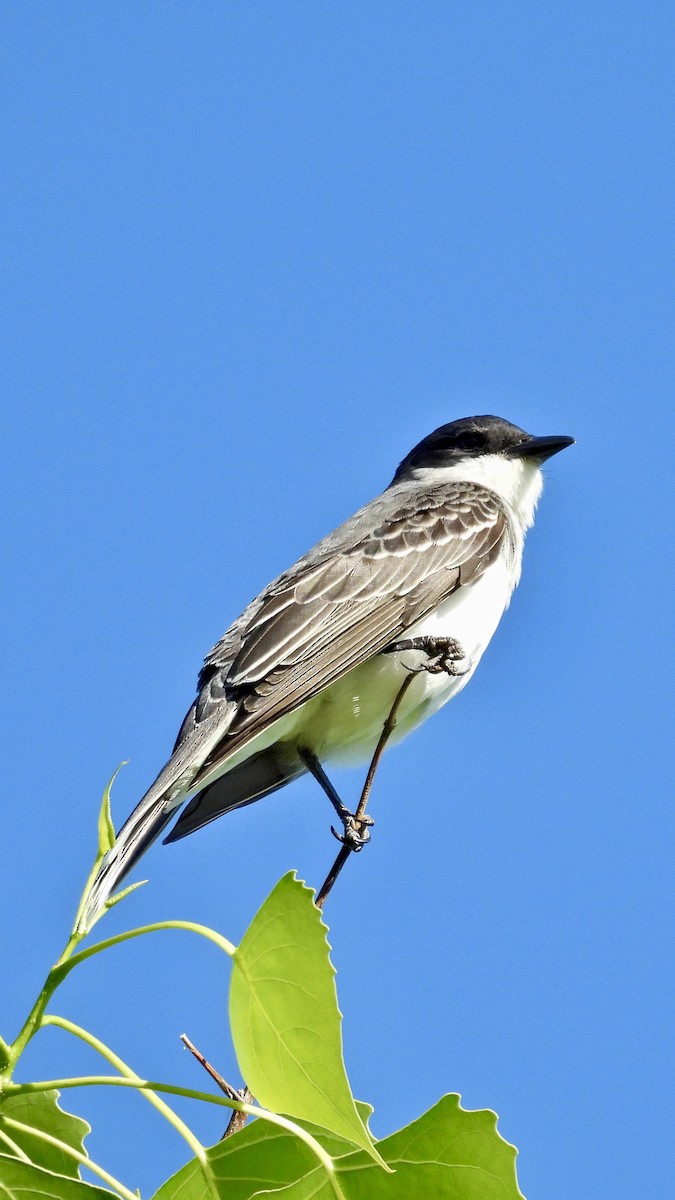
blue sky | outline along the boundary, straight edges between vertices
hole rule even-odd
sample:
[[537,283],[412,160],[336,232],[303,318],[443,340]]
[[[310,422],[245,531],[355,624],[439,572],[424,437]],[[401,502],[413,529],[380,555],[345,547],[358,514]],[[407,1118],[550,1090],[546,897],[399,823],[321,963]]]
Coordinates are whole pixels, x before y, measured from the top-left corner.
[[[672,948],[672,495],[674,340],[672,5],[485,3],[23,3],[0,14],[3,273],[2,563],[3,883],[1,1034],[12,1037],[66,935],[91,857],[100,792],[119,760],[131,759],[116,783],[113,808],[120,824],[165,759],[192,695],[200,660],[244,605],[276,573],[385,485],[408,448],[438,424],[474,412],[496,412],[537,433],[572,433],[578,446],[552,461],[520,588],[476,676],[461,697],[386,758],[373,793],[374,843],[348,866],[326,909],[345,1020],[345,1057],[357,1094],[375,1104],[374,1132],[386,1134],[453,1089],[471,1106],[497,1109],[502,1133],[520,1148],[520,1184],[528,1197],[671,1195],[672,1064],[666,1055]],[[329,808],[309,779],[174,846],[153,848],[140,873],[152,882],[98,928],[107,932],[173,915],[206,922],[236,941],[274,882],[291,867],[318,886],[333,858]],[[183,1030],[234,1081],[237,1077],[225,1023],[227,972],[214,950],[175,936],[125,946],[75,972],[54,1007],[107,1040],[142,1074],[201,1087],[200,1072],[177,1042]],[[138,1099],[99,1092],[69,1098],[94,1124],[89,1151],[144,1196],[185,1159],[183,1145]],[[26,1055],[25,1072],[40,1078],[98,1069],[91,1055],[47,1031]],[[357,794],[358,774],[336,774],[345,796]],[[199,1129],[206,1140],[220,1136],[218,1117]]]

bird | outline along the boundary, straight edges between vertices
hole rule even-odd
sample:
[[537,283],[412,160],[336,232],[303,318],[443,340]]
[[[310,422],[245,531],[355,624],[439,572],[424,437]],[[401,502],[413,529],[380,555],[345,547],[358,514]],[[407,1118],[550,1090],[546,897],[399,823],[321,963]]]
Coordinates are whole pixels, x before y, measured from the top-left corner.
[[182,724],[172,754],[121,829],[102,860],[86,899],[83,921],[86,928],[106,907],[115,889],[181,808],[176,824],[165,841],[175,842],[225,813],[258,800],[309,771],[322,785],[341,818],[347,844],[358,849],[369,835],[340,800],[324,770],[324,764],[353,764],[370,759],[406,676],[415,674],[401,701],[390,744],[399,741],[467,686],[520,580],[525,533],[532,525],[543,484],[542,463],[574,442],[570,436],[533,436],[501,417],[484,415],[456,419],[432,431],[403,458],[388,486],[260,592],[206,656],[198,680],[197,695]]

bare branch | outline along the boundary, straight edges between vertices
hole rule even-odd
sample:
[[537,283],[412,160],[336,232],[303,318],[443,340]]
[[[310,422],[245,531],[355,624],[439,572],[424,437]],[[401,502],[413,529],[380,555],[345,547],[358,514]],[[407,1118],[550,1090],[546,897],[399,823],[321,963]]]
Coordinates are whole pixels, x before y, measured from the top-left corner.
[[[186,1034],[181,1034],[181,1040],[186,1047],[228,1098],[241,1103],[250,1104],[254,1099],[249,1089],[245,1086],[239,1090],[232,1087],[208,1061],[195,1046]],[[244,1126],[248,1118],[247,1114],[235,1109],[232,1113],[227,1127],[222,1136],[221,1140],[235,1133]]]
[[[384,725],[369,767],[357,809],[354,815],[354,824],[358,828],[359,823],[364,821],[365,811],[374,778],[387,743],[396,725],[396,719],[401,703],[417,672],[411,670],[404,680],[396,696]],[[318,908],[322,908],[328,895],[347,860],[355,848],[345,842],[341,848],[322,886],[317,894],[315,901]]]

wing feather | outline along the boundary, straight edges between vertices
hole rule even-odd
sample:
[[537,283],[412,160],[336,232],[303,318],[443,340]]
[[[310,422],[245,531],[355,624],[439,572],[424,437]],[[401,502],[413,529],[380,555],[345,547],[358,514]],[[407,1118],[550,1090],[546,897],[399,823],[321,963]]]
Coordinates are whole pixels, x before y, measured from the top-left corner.
[[225,702],[229,713],[226,731],[195,777],[194,784],[272,722],[306,702],[362,662],[378,653],[457,589],[478,579],[510,539],[509,519],[498,497],[477,484],[458,483],[429,489],[422,497],[418,491],[384,514],[377,526],[347,537],[354,519],[307,555],[264,591],[207,657],[196,709],[197,724]]

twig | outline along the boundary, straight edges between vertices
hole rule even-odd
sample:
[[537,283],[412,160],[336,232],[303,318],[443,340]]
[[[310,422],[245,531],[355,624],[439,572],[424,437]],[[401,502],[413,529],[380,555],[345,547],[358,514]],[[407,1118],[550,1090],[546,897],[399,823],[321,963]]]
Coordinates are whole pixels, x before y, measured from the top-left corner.
[[352,852],[351,847],[344,844],[338,854],[324,882],[315,899],[315,903],[318,908],[322,909],[326,899],[345,863]]
[[[248,1118],[248,1114],[237,1110],[233,1110],[230,1119],[226,1128],[222,1135],[221,1141],[237,1132],[244,1127]],[[255,1099],[246,1085],[241,1090],[238,1097],[242,1103],[251,1104]]]
[[[385,722],[369,767],[357,809],[354,815],[355,827],[363,818],[373,781],[386,745],[396,725],[396,719],[401,703],[417,672],[411,670],[401,685]],[[339,852],[326,878],[315,899],[316,906],[321,909],[337,878],[354,848],[345,843]]]
[[180,1034],[180,1040],[193,1055],[227,1097],[232,1100],[241,1101],[241,1096],[239,1091],[231,1086],[208,1061],[195,1046],[187,1034]]
[[[181,1034],[181,1040],[186,1047],[193,1055],[227,1097],[232,1100],[247,1104],[252,1103],[254,1098],[246,1085],[240,1091],[232,1087],[208,1061],[195,1046],[186,1034]],[[235,1109],[232,1113],[226,1129],[222,1136],[221,1140],[233,1134],[245,1125],[248,1115]]]
[[368,770],[358,807],[355,815],[357,820],[363,817],[374,778],[387,742],[395,728],[398,711],[405,695],[416,675],[416,671],[410,671],[404,680],[396,696],[389,714],[385,722]]

